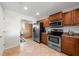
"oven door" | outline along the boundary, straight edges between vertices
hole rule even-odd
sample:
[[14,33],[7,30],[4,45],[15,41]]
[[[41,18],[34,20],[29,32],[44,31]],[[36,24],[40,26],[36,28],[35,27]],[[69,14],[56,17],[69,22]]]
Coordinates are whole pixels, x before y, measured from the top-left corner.
[[61,47],[61,40],[60,36],[56,36],[50,35],[48,37],[48,42],[49,42],[54,45],[58,47]]

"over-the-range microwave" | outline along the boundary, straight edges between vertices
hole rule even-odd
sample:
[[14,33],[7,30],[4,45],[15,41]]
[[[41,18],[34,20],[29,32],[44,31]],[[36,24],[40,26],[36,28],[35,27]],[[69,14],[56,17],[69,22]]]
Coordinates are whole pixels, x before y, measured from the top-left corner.
[[54,21],[50,21],[50,23],[49,23],[51,28],[53,28],[56,27],[54,28],[58,27],[62,27],[63,26],[62,23],[63,23],[62,20],[52,20]]

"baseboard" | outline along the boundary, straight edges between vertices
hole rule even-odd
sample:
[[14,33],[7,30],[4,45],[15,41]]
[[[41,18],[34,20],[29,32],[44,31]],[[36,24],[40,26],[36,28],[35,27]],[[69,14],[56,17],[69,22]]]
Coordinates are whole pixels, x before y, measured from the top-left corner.
[[17,44],[17,45],[5,48],[5,50],[8,49],[18,47],[20,47],[20,44]]

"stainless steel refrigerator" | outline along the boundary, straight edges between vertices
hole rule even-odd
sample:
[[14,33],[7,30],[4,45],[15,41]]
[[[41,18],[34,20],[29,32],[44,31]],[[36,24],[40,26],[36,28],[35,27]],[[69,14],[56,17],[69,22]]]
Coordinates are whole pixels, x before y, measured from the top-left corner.
[[33,26],[33,32],[32,30],[33,34],[32,32],[33,40],[39,43],[41,43],[41,32],[45,32],[45,27],[44,29],[43,23],[34,23]]

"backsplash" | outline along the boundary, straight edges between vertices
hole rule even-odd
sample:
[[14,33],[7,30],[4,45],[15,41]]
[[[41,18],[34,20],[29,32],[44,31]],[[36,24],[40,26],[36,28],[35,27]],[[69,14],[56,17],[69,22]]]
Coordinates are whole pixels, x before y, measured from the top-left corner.
[[[74,33],[79,33],[79,26],[66,26],[66,27],[59,28],[59,29],[63,29],[64,32],[68,32],[70,30],[70,31],[73,31]],[[46,29],[46,32],[48,32],[48,31],[50,29],[49,27],[44,28]],[[51,28],[54,29],[54,28]],[[58,28],[57,29],[58,29]]]
[[63,27],[64,32],[68,32],[69,30],[74,32],[75,33],[79,33],[79,26],[66,26],[68,27]]

